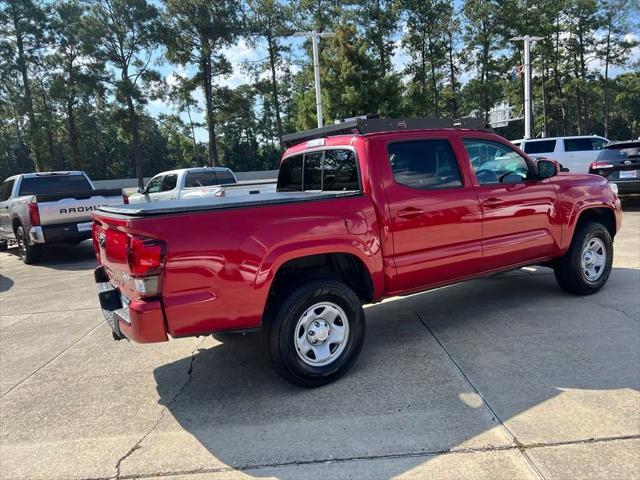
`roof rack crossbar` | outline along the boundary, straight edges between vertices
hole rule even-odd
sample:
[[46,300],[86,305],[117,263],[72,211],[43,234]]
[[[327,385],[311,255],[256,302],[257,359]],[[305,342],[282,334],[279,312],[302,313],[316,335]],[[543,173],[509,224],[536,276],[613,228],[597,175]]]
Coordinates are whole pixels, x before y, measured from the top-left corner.
[[318,128],[286,135],[282,137],[283,144],[288,147],[302,142],[332,135],[347,134],[363,134],[403,130],[456,128],[490,130],[480,118],[470,117],[457,119],[447,118],[408,118],[404,119],[384,118],[369,118],[355,117],[343,122]]

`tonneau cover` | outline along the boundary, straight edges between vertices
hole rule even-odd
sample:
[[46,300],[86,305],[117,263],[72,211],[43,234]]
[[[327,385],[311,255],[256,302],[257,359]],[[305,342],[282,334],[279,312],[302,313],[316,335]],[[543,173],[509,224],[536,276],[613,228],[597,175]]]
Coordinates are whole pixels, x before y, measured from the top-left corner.
[[142,217],[193,212],[265,206],[289,203],[338,198],[348,196],[360,195],[361,191],[347,191],[343,192],[272,192],[230,197],[204,198],[177,200],[149,203],[108,206],[100,207],[99,212],[128,216]]

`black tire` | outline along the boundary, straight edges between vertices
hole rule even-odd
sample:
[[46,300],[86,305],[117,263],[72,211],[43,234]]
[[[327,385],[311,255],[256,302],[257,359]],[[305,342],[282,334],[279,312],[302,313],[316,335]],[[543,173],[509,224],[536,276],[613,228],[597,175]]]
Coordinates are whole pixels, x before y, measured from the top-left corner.
[[[554,271],[556,279],[561,288],[570,293],[578,295],[588,295],[596,293],[604,286],[608,279],[611,271],[613,258],[613,241],[606,227],[596,222],[589,222],[578,226],[575,232],[569,249],[564,256],[554,262]],[[601,267],[602,271],[595,280],[590,280],[582,269],[582,258],[585,248],[593,239],[597,239],[603,244],[606,255],[605,264]]]
[[39,257],[39,248],[35,245],[30,244],[22,225],[18,225],[15,232],[18,249],[18,254],[19,256],[25,264],[30,265],[36,263]]
[[6,251],[8,248],[8,241],[6,240],[0,239],[0,251]]
[[[356,294],[346,284],[334,279],[316,279],[301,285],[285,298],[279,301],[275,300],[266,317],[263,332],[263,340],[274,369],[287,381],[305,387],[317,387],[333,382],[346,373],[355,363],[363,346],[365,334],[365,318],[361,303]],[[322,302],[336,306],[345,314],[348,325],[348,334],[345,341],[333,350],[336,357],[327,365],[316,366],[305,363],[311,361],[308,356],[306,361],[302,359],[295,344],[297,323],[311,307]],[[329,350],[336,345],[327,341]],[[321,313],[323,307],[318,307]],[[337,353],[340,348],[342,353]]]

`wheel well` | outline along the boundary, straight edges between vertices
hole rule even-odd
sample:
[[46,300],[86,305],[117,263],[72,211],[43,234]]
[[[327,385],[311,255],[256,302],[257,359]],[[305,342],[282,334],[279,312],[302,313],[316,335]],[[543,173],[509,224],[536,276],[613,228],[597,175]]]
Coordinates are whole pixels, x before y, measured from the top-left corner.
[[585,223],[591,221],[600,223],[606,227],[613,239],[616,233],[616,226],[615,215],[611,209],[603,207],[599,207],[597,208],[591,208],[586,210],[581,213],[576,224],[576,228]]
[[269,299],[278,295],[288,287],[313,278],[330,277],[337,278],[345,283],[353,290],[363,303],[367,303],[373,301],[374,291],[373,283],[369,273],[363,262],[355,255],[343,253],[328,253],[301,257],[287,261],[279,268],[271,285]]
[[21,223],[19,218],[18,217],[14,217],[12,221],[12,226],[14,234],[16,233],[18,227]]

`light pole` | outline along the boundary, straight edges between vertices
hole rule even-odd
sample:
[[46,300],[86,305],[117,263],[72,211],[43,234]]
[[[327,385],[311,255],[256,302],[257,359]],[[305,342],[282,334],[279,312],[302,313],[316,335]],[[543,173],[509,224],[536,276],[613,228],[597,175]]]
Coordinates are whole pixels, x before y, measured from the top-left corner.
[[318,46],[319,38],[325,38],[334,37],[336,33],[330,32],[318,32],[314,30],[309,32],[297,32],[292,35],[295,37],[310,37],[312,41],[313,56],[313,60],[315,80],[316,105],[317,113],[317,122],[318,128],[323,127],[322,101],[321,94],[320,72],[319,55]]
[[524,106],[525,128],[524,138],[527,139],[532,138],[532,97],[531,74],[531,68],[530,51],[531,45],[535,42],[543,39],[543,37],[536,37],[527,35],[525,36],[519,36],[509,39],[512,41],[524,41],[524,63],[523,67],[524,79]]

